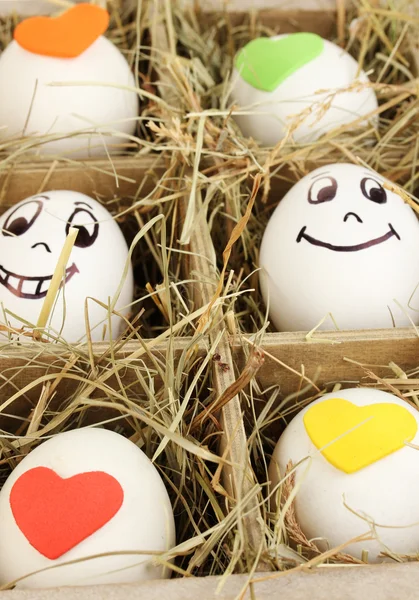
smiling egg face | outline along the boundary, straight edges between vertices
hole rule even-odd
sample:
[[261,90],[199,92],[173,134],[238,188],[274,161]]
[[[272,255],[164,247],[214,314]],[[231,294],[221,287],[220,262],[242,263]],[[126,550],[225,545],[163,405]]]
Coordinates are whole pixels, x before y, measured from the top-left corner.
[[[85,305],[87,297],[88,316],[93,341],[103,339],[103,320],[107,326],[107,337],[109,337],[109,325],[106,310],[92,299],[98,300],[108,306],[118,289],[128,260],[128,247],[121,231],[109,212],[96,201],[86,195],[70,191],[51,191],[28,198],[7,211],[0,219],[0,302],[2,306],[1,320],[16,328],[22,328],[22,322],[9,315],[7,310],[33,325],[36,324],[70,226],[80,229],[67,266],[65,281],[59,293],[49,326],[52,333],[56,335],[60,332],[66,341],[73,342],[84,339],[86,334],[85,315]],[[116,307],[126,314],[133,297],[133,279],[132,266],[128,264],[128,271]],[[112,319],[112,337],[119,336],[122,318],[114,315]]]
[[230,100],[235,106],[235,119],[246,137],[251,137],[265,146],[273,146],[283,139],[291,127],[292,137],[296,143],[310,143],[329,131],[351,123],[353,128],[366,125],[369,120],[375,126],[376,120],[377,99],[366,74],[359,70],[357,61],[343,49],[313,33],[284,34],[270,38],[260,38],[250,41],[236,56],[235,67],[230,85]]
[[[364,550],[368,552],[368,562],[379,562],[383,560],[381,553],[388,551],[401,554],[417,554],[419,547],[419,505],[417,501],[419,490],[419,454],[417,447],[419,440],[419,412],[408,403],[390,394],[378,390],[357,388],[327,394],[310,404],[296,415],[282,434],[273,453],[269,474],[275,504],[279,484],[293,466],[295,500],[294,505],[297,520],[307,539],[312,539],[322,551],[352,542],[342,551],[360,559]],[[353,541],[358,536],[368,536],[373,539]]]
[[[333,164],[315,170],[297,183],[281,201],[271,217],[263,236],[260,253],[260,278],[262,293],[272,320],[277,329],[285,331],[307,331],[317,326],[323,318],[331,314],[340,329],[380,328],[409,325],[409,316],[415,323],[419,323],[419,302],[414,298],[419,281],[419,222],[413,210],[395,193],[386,188],[385,180],[376,173],[363,167],[349,164]],[[334,329],[332,321],[328,318],[321,328]]]
[[0,584],[4,585],[21,578],[16,587],[28,589],[103,584],[135,583],[143,580],[164,578],[170,575],[168,568],[154,560],[155,556],[175,546],[175,528],[172,506],[163,481],[156,468],[141,449],[121,435],[104,429],[87,428],[58,434],[40,445],[26,456],[12,472],[0,491]]

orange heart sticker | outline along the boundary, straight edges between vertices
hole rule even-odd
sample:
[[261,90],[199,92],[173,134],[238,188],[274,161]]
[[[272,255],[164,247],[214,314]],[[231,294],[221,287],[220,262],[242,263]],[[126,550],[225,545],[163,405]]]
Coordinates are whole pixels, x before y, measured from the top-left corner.
[[21,22],[15,29],[14,38],[21,47],[30,52],[41,55],[62,58],[74,58],[80,55],[94,43],[98,37],[106,31],[109,23],[109,15],[106,10],[96,5],[84,3],[76,5],[61,15],[55,18],[42,16],[32,17]]

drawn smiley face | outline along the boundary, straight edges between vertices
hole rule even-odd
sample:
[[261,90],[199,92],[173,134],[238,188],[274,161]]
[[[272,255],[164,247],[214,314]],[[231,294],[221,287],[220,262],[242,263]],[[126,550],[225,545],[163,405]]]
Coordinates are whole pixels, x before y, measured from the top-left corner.
[[[39,195],[18,205],[8,216],[2,228],[1,234],[6,237],[19,237],[25,235],[36,223],[44,208],[50,200],[50,195]],[[0,265],[0,284],[4,286],[13,294],[18,297],[28,299],[40,299],[46,296],[53,274],[34,276],[27,276],[8,270],[5,265]],[[75,244],[78,248],[89,248],[96,240],[99,233],[99,224],[93,212],[92,205],[85,202],[75,201],[74,209],[67,221],[63,226],[63,232],[67,235],[71,226],[77,228],[79,232]],[[69,282],[75,274],[79,272],[77,265],[73,262],[66,270],[65,284]],[[42,248],[49,254],[53,253],[47,242],[39,241],[31,245],[31,249]]]
[[[27,198],[0,217],[0,301],[8,311],[31,323],[36,323],[43,300],[47,293],[64,241],[71,227],[78,229],[78,235],[67,266],[65,277],[52,320],[52,327],[57,331],[61,331],[68,341],[76,340],[85,333],[85,299],[90,297],[107,304],[117,290],[128,256],[128,249],[121,231],[109,212],[95,200],[79,193],[67,191],[53,191]],[[121,294],[121,307],[129,305],[133,295],[133,282],[132,269],[130,269]],[[92,325],[96,324],[101,311],[96,303],[91,303],[89,315]],[[92,336],[97,339],[101,334],[97,333]],[[11,318],[12,325],[17,320]]]
[[[388,240],[394,236],[400,241],[401,238],[391,223],[388,223],[388,231],[382,235],[366,241],[349,245],[333,244],[316,238],[310,235],[307,231],[307,226],[302,227],[296,239],[297,244],[304,240],[315,246],[321,247],[338,252],[355,252],[369,248],[382,243]],[[307,199],[309,204],[316,205],[332,201],[337,197],[338,191],[338,184],[337,180],[326,172],[313,177],[313,181],[308,191],[308,195]],[[373,177],[370,173],[364,172],[364,176],[361,180],[359,185],[362,195],[368,200],[378,205],[383,205],[387,204],[387,191],[378,177]],[[343,216],[343,222],[345,223],[351,218],[355,219],[358,223],[363,224],[363,220],[356,212],[350,211]]]
[[335,328],[334,324],[327,318],[330,314],[339,328],[349,329],[389,327],[407,325],[410,321],[419,322],[419,313],[413,309],[418,304],[411,300],[419,281],[419,222],[414,212],[399,195],[392,191],[379,174],[360,166],[348,164],[333,164],[316,170],[299,181],[279,203],[265,230],[260,251],[261,289],[272,320],[279,330],[292,331],[306,331],[318,326],[323,319],[328,319],[320,325],[324,328]]

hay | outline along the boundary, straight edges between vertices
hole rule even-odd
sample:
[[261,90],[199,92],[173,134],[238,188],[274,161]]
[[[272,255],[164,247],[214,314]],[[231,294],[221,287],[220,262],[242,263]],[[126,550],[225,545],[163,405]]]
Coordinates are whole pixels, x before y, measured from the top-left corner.
[[[232,109],[228,102],[228,80],[236,51],[254,37],[296,30],[295,22],[285,16],[276,25],[256,13],[238,17],[226,11],[221,14],[208,16],[203,3],[200,11],[181,9],[177,2],[170,3],[170,12],[165,13],[166,36],[173,42],[165,50],[163,67],[159,69],[160,79],[168,89],[169,111],[160,105],[161,123],[155,121],[149,125],[161,150],[170,149],[182,164],[194,168],[193,189],[203,194],[219,270],[224,277],[219,280],[219,289],[225,292],[224,310],[235,345],[249,355],[248,339],[262,345],[266,331],[273,331],[267,324],[266,310],[259,289],[257,267],[261,238],[272,211],[291,185],[315,167],[334,162],[353,162],[371,167],[389,179],[395,187],[403,185],[402,195],[416,211],[417,168],[418,110],[417,65],[412,58],[410,40],[415,40],[419,20],[410,14],[408,2],[380,6],[363,1],[343,10],[339,2],[338,22],[329,27],[330,38],[341,42],[369,74],[380,104],[377,114],[380,122],[378,133],[357,123],[339,128],[313,143],[302,145],[294,144],[290,135],[274,149],[261,148],[254,140],[245,139],[231,117]],[[249,448],[261,488],[266,487],[268,461],[280,432],[296,411],[325,391],[307,378],[302,364],[299,387],[288,398],[282,398],[279,386],[265,390],[253,381],[249,391],[241,388],[241,402],[245,412]],[[255,548],[242,549],[246,539],[243,531],[235,555],[242,551],[248,572],[258,560],[274,570],[283,570],[302,560],[307,565],[333,563],[344,564],[358,562],[344,554],[344,546],[322,554],[305,539],[290,512],[286,520],[286,536],[298,545],[296,555],[289,546],[284,547],[284,531],[276,531],[277,520],[272,518],[262,494],[258,494],[268,552],[255,558]],[[379,379],[372,368],[366,368],[363,383],[371,383],[417,403],[417,393],[408,382],[409,391],[402,390],[389,379]],[[262,177],[262,186],[251,215],[234,246],[230,245],[237,227],[246,217],[256,175]],[[209,436],[219,423],[211,412],[217,405],[208,401],[200,423]],[[183,230],[189,234],[193,227],[193,205],[195,198],[191,196]],[[393,561],[414,560],[414,557],[393,557]],[[223,262],[225,249],[229,252],[228,263]],[[339,386],[348,382],[331,382],[330,387]],[[329,24],[317,24],[325,30]]]
[[[95,195],[116,217],[130,243],[143,231],[133,255],[137,299],[125,336],[112,343],[82,346],[36,343],[18,348],[13,343],[2,345],[0,475],[3,481],[23,456],[48,436],[73,428],[100,424],[120,432],[138,444],[157,465],[171,496],[176,516],[177,548],[155,559],[168,564],[176,576],[249,573],[249,582],[260,563],[279,571],[330,562],[354,562],[343,554],[344,547],[320,555],[304,538],[290,512],[285,531],[278,531],[261,490],[265,488],[267,464],[279,431],[298,409],[323,391],[301,373],[301,387],[290,398],[281,398],[280,389],[261,389],[255,381],[246,387],[260,365],[261,359],[221,397],[215,393],[213,367],[226,368],[217,352],[219,309],[223,307],[232,336],[248,355],[250,332],[260,344],[267,329],[267,319],[258,288],[258,249],[264,228],[283,191],[315,165],[351,160],[370,165],[411,194],[416,189],[418,93],[412,66],[405,60],[407,32],[413,33],[418,21],[400,9],[393,11],[363,3],[354,11],[339,12],[339,37],[367,71],[373,70],[374,86],[380,98],[380,132],[372,147],[370,130],[350,131],[349,127],[315,143],[297,147],[289,139],[272,152],[243,137],[231,118],[226,81],[235,51],[256,35],[278,33],[254,14],[237,23],[226,12],[205,23],[198,13],[181,11],[177,2],[162,1],[159,11],[149,11],[157,3],[138,0],[138,6],[121,9],[117,1],[110,3],[112,23],[107,36],[122,49],[135,69],[142,103],[137,135],[131,140],[130,156],[155,161],[133,194],[119,195],[117,175],[107,193]],[[226,460],[218,451],[221,434],[218,409],[236,393],[241,393],[253,465],[259,480],[243,498],[233,499],[221,479]],[[194,289],[208,284],[200,272],[191,271],[188,245],[196,225],[195,202],[202,193],[220,270],[226,276],[210,303],[196,304]],[[51,138],[4,140],[0,147],[0,169],[8,173],[3,182],[2,199],[8,195],[8,181],[29,157],[28,150]],[[262,514],[267,553],[249,546],[242,519],[256,502]],[[419,389],[398,372],[391,381],[375,380],[374,385],[395,388],[418,405]],[[16,18],[10,17],[0,24],[0,44],[7,44]],[[118,171],[110,156],[103,164],[90,166],[93,173]],[[257,174],[261,179],[261,188],[251,214],[248,207]],[[163,26],[167,35],[167,47],[149,36]],[[80,161],[63,160],[57,156],[48,163],[52,170],[62,163],[84,166]],[[288,31],[293,25],[286,18],[282,24]],[[223,249],[228,248],[228,262],[223,263]],[[356,15],[359,19],[349,31],[348,25]],[[48,188],[49,173],[43,183]],[[294,539],[295,549],[287,544]]]
[[[250,15],[238,24],[232,23],[227,12],[214,18],[181,11],[176,2],[171,4],[171,12],[165,26],[177,46],[177,53],[166,52],[165,57],[165,88],[169,88],[170,104],[174,111],[159,106],[156,114],[161,116],[161,122],[150,122],[149,127],[155,135],[160,151],[167,149],[177,153],[179,160],[190,165],[199,159],[200,171],[195,171],[194,188],[206,190],[208,217],[220,270],[223,266],[221,256],[233,229],[247,211],[253,175],[261,174],[262,188],[248,223],[232,251],[228,265],[234,272],[230,290],[234,293],[251,288],[255,290],[253,294],[237,295],[225,308],[234,312],[239,326],[245,332],[262,331],[266,322],[265,308],[259,291],[257,268],[260,241],[270,215],[284,193],[293,183],[315,167],[333,162],[354,162],[370,166],[397,185],[403,185],[412,206],[417,207],[416,202],[410,198],[417,186],[418,97],[416,79],[417,64],[411,58],[410,40],[414,40],[419,21],[403,11],[406,7],[400,5],[397,11],[376,8],[364,1],[355,9],[347,10],[344,44],[370,75],[380,102],[379,110],[380,124],[378,134],[367,128],[356,128],[351,124],[330,133],[312,144],[295,145],[289,137],[273,149],[259,147],[254,141],[243,138],[232,118],[228,100],[228,77],[235,52],[254,36],[278,33]],[[278,19],[278,27],[281,32],[291,29],[288,19]],[[191,227],[188,216],[183,231]],[[179,106],[185,117],[179,117]]]
[[[165,564],[174,558],[169,567],[175,575],[189,576],[224,573],[231,561],[230,550],[234,545],[237,510],[228,511],[222,497],[215,493],[214,472],[226,462],[216,454],[219,434],[202,439],[189,433],[190,419],[184,416],[202,411],[202,397],[214,399],[208,389],[214,350],[203,335],[195,331],[197,322],[207,308],[194,305],[193,289],[201,284],[200,274],[188,269],[189,255],[185,246],[179,244],[180,210],[187,188],[182,169],[169,150],[160,150],[141,123],[135,146],[140,161],[147,157],[149,167],[136,187],[117,174],[124,164],[116,159],[84,162],[54,157],[38,166],[44,171],[41,187],[22,186],[34,193],[48,189],[51,181],[59,181],[66,164],[75,169],[75,184],[78,174],[89,168],[93,196],[110,210],[120,225],[129,244],[133,244],[133,263],[136,286],[134,303],[124,336],[108,343],[81,346],[65,343],[47,344],[39,340],[30,345],[17,345],[13,336],[0,346],[1,373],[0,438],[0,477],[1,483],[28,452],[50,436],[73,428],[100,425],[122,433],[144,450],[158,468],[171,497],[176,520],[177,548],[154,558]],[[137,59],[142,69],[137,71],[142,91],[144,120],[159,119],[151,114],[155,107],[165,106],[150,83],[152,66],[148,30],[150,26],[145,5],[137,22],[136,7],[119,11],[116,1],[110,5],[112,24],[107,35],[125,52],[133,65]],[[5,140],[0,147],[1,194],[3,209],[21,200],[19,178],[29,157],[32,170],[37,159],[25,151],[42,140],[24,140]],[[1,44],[7,44],[16,19],[10,16],[1,23]],[[109,183],[105,185],[94,185],[106,173]],[[136,48],[139,37],[145,43],[137,57]],[[120,194],[120,187],[130,188],[130,193]],[[222,295],[216,306],[225,301]]]

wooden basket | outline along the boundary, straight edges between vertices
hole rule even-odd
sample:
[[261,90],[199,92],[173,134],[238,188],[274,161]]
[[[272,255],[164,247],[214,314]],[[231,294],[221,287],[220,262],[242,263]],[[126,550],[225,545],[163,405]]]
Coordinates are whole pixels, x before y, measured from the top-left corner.
[[[313,573],[279,574],[256,573],[230,576],[217,593],[221,580],[217,578],[146,582],[137,585],[107,586],[54,590],[2,592],[1,597],[17,600],[61,597],[65,600],[76,598],[166,598],[187,600],[198,597],[202,600],[213,598],[227,599],[256,597],[263,600],[280,596],[301,599],[309,595],[313,598],[334,597],[360,599],[368,586],[374,586],[374,598],[415,598],[418,565],[403,565],[330,568],[319,568]],[[277,333],[264,335],[262,349],[266,355],[265,363],[258,373],[258,379],[264,387],[281,384],[282,395],[294,392],[302,386],[302,364],[305,376],[315,377],[318,387],[335,380],[359,381],[366,374],[361,366],[346,360],[351,359],[368,364],[385,365],[375,372],[385,376],[388,372],[386,366],[391,359],[404,369],[416,367],[418,363],[419,340],[414,331],[400,329],[316,334],[317,342],[307,342],[302,334]],[[123,158],[114,161],[120,187],[115,188],[115,177],[106,161],[87,161],[84,169],[67,165],[26,165],[0,174],[2,210],[45,187],[71,189],[90,194],[105,196],[134,194],[144,174],[150,170],[159,168],[159,157]],[[231,506],[247,498],[246,509],[238,525],[247,533],[247,543],[257,557],[265,548],[259,505],[260,488],[252,469],[243,417],[245,408],[236,394],[222,410],[221,420],[223,431],[220,454],[228,458],[232,467],[223,469],[224,485],[230,494]],[[195,208],[196,217],[190,239],[189,270],[200,274],[199,282],[192,288],[197,307],[209,305],[218,282],[214,248],[207,223],[203,220],[198,197]],[[279,9],[277,0],[273,0],[260,14],[271,27],[274,19],[283,25],[283,31],[310,30],[329,37],[336,22],[335,4],[327,0],[320,4],[301,1]],[[247,358],[242,344],[230,336],[223,313],[217,310],[218,327],[211,330],[209,343],[220,340],[216,349],[220,359],[212,363],[214,385],[217,397],[235,386],[235,366],[241,371]],[[0,370],[17,368],[28,360],[29,349],[0,351]],[[30,373],[30,379],[16,379],[15,384],[20,387],[28,386],[53,366],[46,350],[44,357],[45,364]],[[233,20],[238,23],[258,3],[247,1],[228,5]],[[153,32],[160,37],[160,49],[168,44],[162,19],[160,30]],[[136,342],[123,348],[129,357],[142,350]],[[184,338],[174,341],[176,352],[181,353],[190,341]],[[199,18],[210,19],[215,16],[207,3]],[[165,351],[165,343],[156,342],[152,350],[157,354]],[[220,2],[211,7],[215,10],[226,9]],[[168,76],[162,65],[160,80]],[[260,571],[266,570],[266,564],[259,562]],[[207,343],[197,349],[204,354]],[[100,352],[101,344],[95,344],[95,351]],[[386,590],[387,596],[381,596],[379,589]],[[142,190],[147,193],[152,190],[151,185]]]

